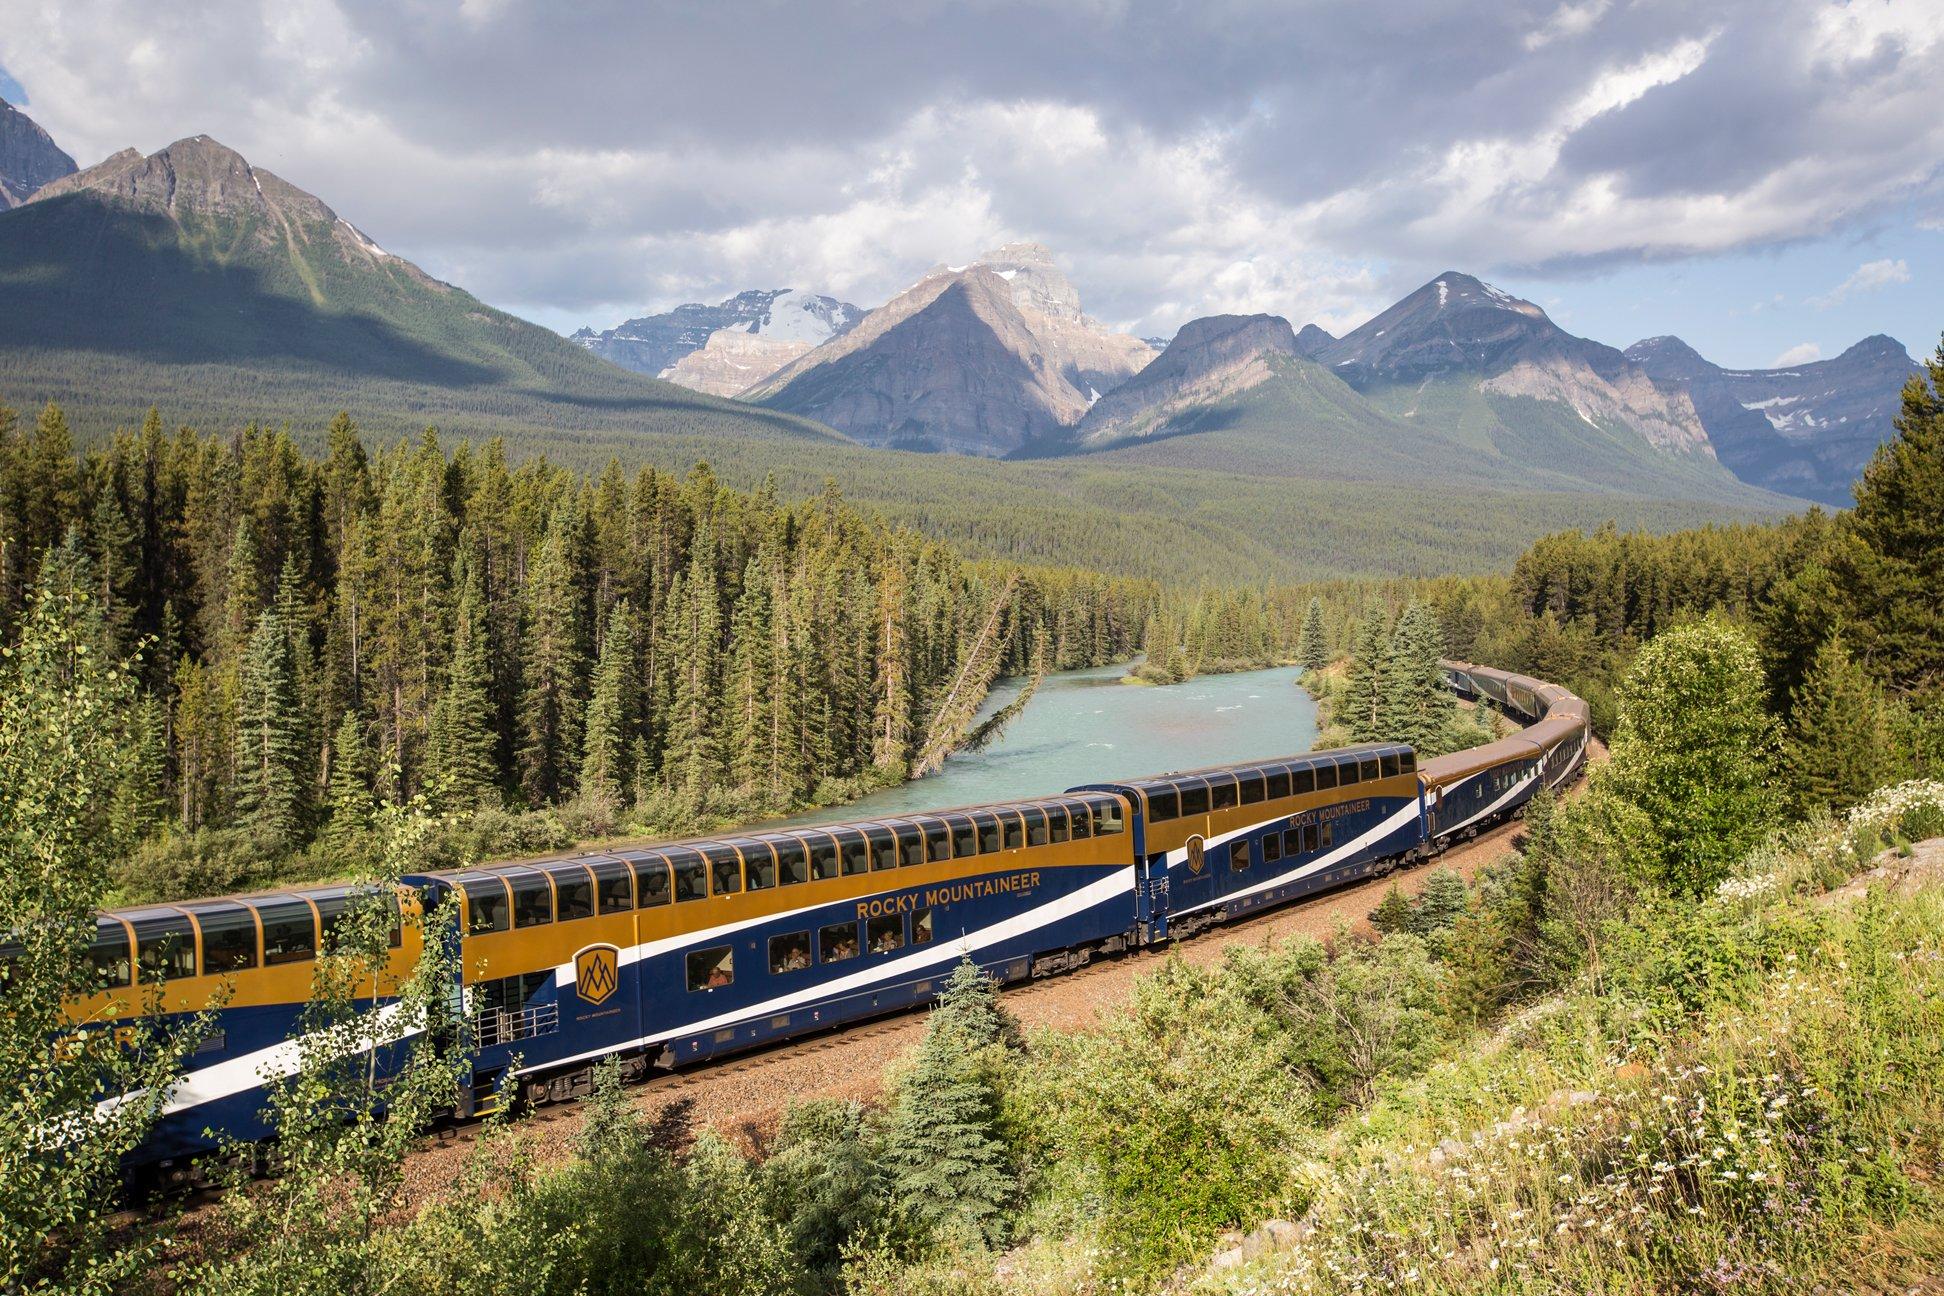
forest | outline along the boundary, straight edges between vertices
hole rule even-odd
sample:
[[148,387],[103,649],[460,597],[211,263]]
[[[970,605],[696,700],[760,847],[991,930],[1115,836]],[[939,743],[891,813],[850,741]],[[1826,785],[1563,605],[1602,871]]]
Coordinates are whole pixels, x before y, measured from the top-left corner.
[[128,899],[202,893],[346,869],[363,849],[375,804],[420,799],[464,825],[445,849],[470,854],[541,850],[619,831],[672,832],[777,814],[904,778],[913,760],[962,736],[995,675],[1101,664],[1134,656],[1159,593],[1154,583],[1061,569],[965,561],[940,544],[849,506],[833,488],[800,503],[724,488],[704,464],[679,479],[654,469],[583,476],[536,458],[511,467],[499,442],[445,449],[434,434],[371,454],[348,417],[333,422],[325,455],[306,457],[286,433],[249,429],[231,439],[163,429],[157,417],[78,458],[60,408],[49,405],[31,424],[0,408],[0,642],[12,642],[32,590],[53,583],[91,592],[110,657],[134,656],[141,685],[131,727],[139,759],[116,805],[141,845],[125,873]]

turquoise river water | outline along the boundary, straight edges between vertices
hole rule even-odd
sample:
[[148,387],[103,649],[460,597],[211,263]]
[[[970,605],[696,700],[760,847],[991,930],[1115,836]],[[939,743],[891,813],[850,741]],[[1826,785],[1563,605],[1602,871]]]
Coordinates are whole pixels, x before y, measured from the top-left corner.
[[[996,741],[980,752],[952,756],[939,773],[785,822],[801,824],[869,819],[976,803],[1045,796],[1079,784],[1304,752],[1316,740],[1315,704],[1297,683],[1297,669],[1285,668],[1203,677],[1165,688],[1121,685],[1125,665],[1047,675],[1030,703]],[[1020,681],[1005,681],[995,688],[981,714],[990,715],[1016,696]]]

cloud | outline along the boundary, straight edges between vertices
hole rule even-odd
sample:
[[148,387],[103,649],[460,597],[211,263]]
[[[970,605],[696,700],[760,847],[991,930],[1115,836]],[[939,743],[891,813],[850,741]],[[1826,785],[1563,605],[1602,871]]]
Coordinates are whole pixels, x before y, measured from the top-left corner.
[[1911,273],[1904,259],[1880,259],[1862,264],[1840,284],[1827,293],[1807,299],[1809,304],[1823,310],[1836,305],[1851,296],[1877,291],[1888,286],[1910,282]]
[[1786,349],[1771,362],[1770,368],[1786,368],[1791,366],[1809,363],[1820,359],[1822,354],[1820,346],[1813,342],[1802,342]]
[[1006,238],[1040,238],[1061,255],[1094,314],[1154,333],[1206,311],[1266,309],[1340,330],[1442,268],[1560,274],[1788,244],[1880,218],[1935,190],[1944,138],[1934,87],[1944,81],[1944,18],[1934,0],[1720,0],[1702,7],[1671,0],[1401,0],[1355,7],[1305,0],[1220,0],[1189,8],[1140,0],[861,0],[841,6],[600,0],[564,7],[527,0],[245,0],[219,6],[17,0],[0,30],[0,62],[35,89],[36,118],[81,162],[206,131],[323,198],[384,245],[502,305],[557,323],[611,323],[627,314],[758,285],[815,287],[874,305],[938,260],[957,261]]

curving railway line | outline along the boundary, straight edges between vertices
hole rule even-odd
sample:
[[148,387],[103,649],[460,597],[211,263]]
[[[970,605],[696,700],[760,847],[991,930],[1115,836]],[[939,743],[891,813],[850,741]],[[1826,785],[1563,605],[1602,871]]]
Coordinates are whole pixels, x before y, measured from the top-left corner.
[[[1291,903],[1432,858],[1513,818],[1541,788],[1562,786],[1582,770],[1590,737],[1585,703],[1557,685],[1468,663],[1443,662],[1447,686],[1526,722],[1522,731],[1481,747],[1424,761],[1406,744],[1376,744],[1079,787],[1054,796],[882,820],[759,833],[406,877],[393,897],[400,913],[385,995],[417,965],[423,941],[411,914],[456,909],[462,958],[451,996],[472,1070],[453,1119],[478,1117],[510,1094],[538,1107],[590,1093],[596,1064],[618,1058],[625,1078],[683,1088],[691,1063],[763,1051],[731,1066],[769,1065],[788,1048],[828,1048],[831,1030],[930,1002],[955,964],[968,957],[1005,984],[1080,973],[1105,956],[1156,949],[1212,927],[1252,922]],[[162,1117],[130,1165],[167,1171],[228,1140],[264,1139],[265,1086],[294,1068],[313,963],[343,917],[370,896],[348,887],[323,887],[103,912],[90,953],[103,987],[71,1008],[78,1021],[109,1024],[138,1014],[155,975],[165,978],[161,1011],[182,1016],[219,1002],[215,1026],[162,1104]],[[386,1047],[374,1065],[396,1065],[403,1048]]]

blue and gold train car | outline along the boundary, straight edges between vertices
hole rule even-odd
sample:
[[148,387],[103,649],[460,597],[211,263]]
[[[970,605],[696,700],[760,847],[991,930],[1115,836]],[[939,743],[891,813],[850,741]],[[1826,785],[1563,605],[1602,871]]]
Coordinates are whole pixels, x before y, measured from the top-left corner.
[[[458,1103],[463,1116],[510,1092],[543,1103],[588,1092],[596,1062],[614,1057],[636,1075],[929,1002],[961,958],[1006,981],[1052,973],[1423,859],[1522,809],[1539,787],[1560,785],[1583,767],[1588,731],[1586,704],[1553,684],[1466,663],[1442,663],[1448,685],[1530,722],[1519,735],[1425,762],[1406,744],[1375,744],[1076,788],[1058,796],[894,818],[551,858],[407,878],[396,895],[399,914],[457,912],[462,969],[451,993],[472,1051],[472,1085]],[[70,1009],[79,1026],[104,1026],[139,1014],[156,978],[166,980],[159,1010],[174,1017],[221,1005],[136,1163],[164,1162],[209,1148],[217,1137],[262,1138],[265,1081],[295,1070],[314,963],[354,898],[345,887],[322,887],[104,913],[91,954],[104,989]],[[422,954],[418,924],[401,920],[377,999],[393,994]]]

